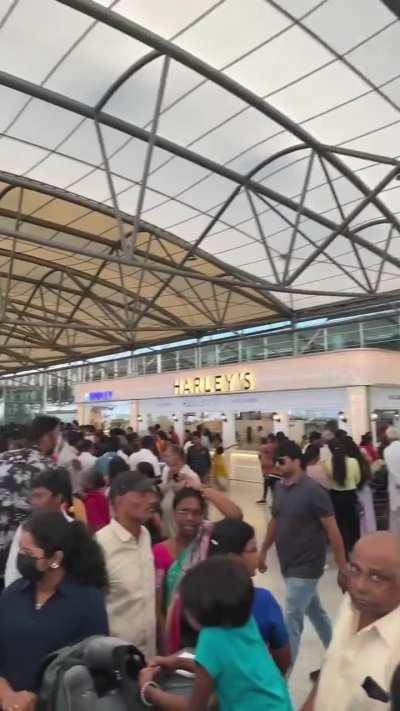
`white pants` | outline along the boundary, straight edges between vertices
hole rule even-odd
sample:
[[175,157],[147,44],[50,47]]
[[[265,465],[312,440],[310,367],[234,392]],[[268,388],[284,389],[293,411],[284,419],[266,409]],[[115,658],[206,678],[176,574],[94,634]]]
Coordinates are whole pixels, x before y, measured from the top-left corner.
[[390,515],[389,526],[390,532],[394,534],[395,535],[400,536],[400,510],[399,508],[395,510],[390,510]]

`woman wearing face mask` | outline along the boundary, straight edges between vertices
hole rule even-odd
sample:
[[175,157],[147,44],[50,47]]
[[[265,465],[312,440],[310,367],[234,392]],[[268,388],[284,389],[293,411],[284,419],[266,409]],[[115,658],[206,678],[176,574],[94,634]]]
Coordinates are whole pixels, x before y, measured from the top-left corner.
[[35,708],[39,669],[46,656],[64,646],[76,643],[92,635],[108,635],[108,623],[102,591],[107,587],[107,577],[101,550],[96,542],[90,538],[86,528],[79,522],[68,522],[60,512],[36,512],[26,521],[22,531],[17,566],[22,578],[7,588],[0,600],[0,708],[4,711],[31,711]]

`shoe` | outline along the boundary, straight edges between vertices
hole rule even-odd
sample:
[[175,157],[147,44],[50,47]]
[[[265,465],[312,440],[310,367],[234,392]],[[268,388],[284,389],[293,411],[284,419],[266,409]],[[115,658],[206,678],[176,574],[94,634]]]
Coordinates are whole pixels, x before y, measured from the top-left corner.
[[321,669],[319,669],[311,672],[310,671],[309,677],[310,681],[314,683],[314,684],[318,682],[320,674]]
[[266,503],[266,499],[262,499],[260,500],[259,500],[255,503],[260,504],[264,504]]

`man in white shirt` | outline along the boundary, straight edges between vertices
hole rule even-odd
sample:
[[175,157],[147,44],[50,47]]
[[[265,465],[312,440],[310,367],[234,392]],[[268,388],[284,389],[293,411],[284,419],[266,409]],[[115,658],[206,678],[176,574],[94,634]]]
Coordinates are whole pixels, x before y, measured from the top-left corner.
[[165,451],[165,461],[167,465],[163,472],[163,479],[161,487],[163,495],[163,499],[161,504],[163,529],[165,534],[168,538],[173,538],[177,533],[175,518],[173,512],[173,503],[176,493],[184,486],[197,489],[201,489],[201,481],[199,477],[185,462],[185,454],[182,448],[177,445],[170,444]]
[[389,426],[385,434],[390,443],[384,450],[384,458],[388,471],[388,486],[390,513],[390,529],[393,534],[400,535],[400,449],[399,432],[395,427]]
[[348,583],[349,594],[344,598],[334,630],[332,642],[328,649],[318,684],[313,690],[301,711],[382,711],[389,709],[389,693],[392,676],[400,660],[400,538],[388,532],[381,531],[364,537],[354,547],[349,566]]
[[141,650],[148,660],[156,653],[155,571],[149,531],[143,525],[153,514],[154,491],[152,481],[138,472],[130,472],[120,473],[112,482],[109,496],[114,512],[114,518],[111,523],[96,534],[96,539],[103,549],[109,578],[110,588],[107,598],[107,610],[109,619],[110,633],[131,643]]
[[155,443],[153,437],[148,434],[141,439],[141,448],[138,452],[134,452],[129,458],[129,466],[132,471],[137,470],[137,465],[141,462],[149,462],[153,467],[155,476],[160,478],[161,474],[160,462],[155,453]]
[[[68,520],[72,520],[65,512],[68,502],[72,501],[72,488],[68,471],[61,467],[51,469],[47,469],[37,475],[32,483],[31,502],[33,511],[45,511],[62,512]],[[22,529],[22,523],[18,528],[14,536],[10,549],[7,560],[4,579],[5,587],[7,587],[17,580],[22,578],[17,568],[17,560]]]

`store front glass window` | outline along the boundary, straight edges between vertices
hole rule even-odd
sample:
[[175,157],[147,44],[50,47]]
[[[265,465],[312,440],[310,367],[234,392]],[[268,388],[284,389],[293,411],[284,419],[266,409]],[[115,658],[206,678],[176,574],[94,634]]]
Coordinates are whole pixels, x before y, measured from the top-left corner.
[[348,324],[342,324],[328,328],[327,332],[328,350],[338,350],[348,348],[360,348],[360,332],[357,324],[350,323]]
[[161,368],[162,372],[174,371],[177,370],[177,351],[165,351],[161,353]]
[[263,337],[259,337],[242,341],[242,361],[247,361],[264,360],[266,356],[265,355],[265,346]]
[[319,352],[325,350],[325,336],[324,329],[308,329],[304,331],[299,330],[296,334],[297,353],[299,354]]
[[219,364],[223,364],[236,363],[239,361],[239,344],[237,341],[229,343],[221,344],[217,345],[218,355],[218,360]]
[[126,428],[129,424],[130,420],[130,403],[120,402],[115,402],[109,405],[107,404],[102,404],[90,406],[88,414],[87,423],[94,426],[97,429],[102,429],[107,431],[111,428],[116,427]]
[[397,322],[387,319],[375,319],[373,320],[367,321],[362,324],[364,340],[364,345],[379,348],[384,348],[399,349],[399,328]]
[[217,363],[217,357],[216,348],[215,344],[210,344],[212,345],[202,346],[200,350],[201,358],[201,367],[216,365]]
[[126,358],[127,359],[123,359],[115,361],[116,372],[116,376],[118,377],[122,377],[128,375],[128,359]]
[[282,333],[280,334],[274,334],[270,335],[265,338],[266,344],[266,352],[268,358],[275,357],[281,357],[293,355],[294,349],[294,339],[292,333]]
[[189,348],[177,352],[178,361],[179,365],[179,370],[186,369],[197,368],[196,348]]

